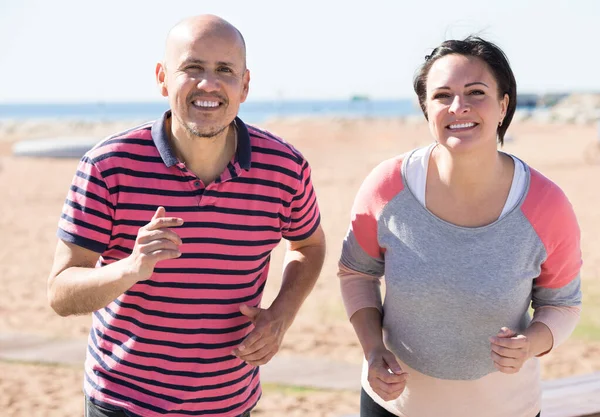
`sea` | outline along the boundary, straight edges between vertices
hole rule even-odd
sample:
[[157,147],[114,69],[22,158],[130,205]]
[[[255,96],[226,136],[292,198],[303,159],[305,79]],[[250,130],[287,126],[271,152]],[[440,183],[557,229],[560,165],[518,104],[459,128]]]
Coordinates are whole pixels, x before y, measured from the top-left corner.
[[[273,118],[298,117],[341,117],[348,118],[371,117],[397,117],[411,115],[417,115],[421,113],[416,101],[411,99],[381,100],[363,99],[359,100],[326,100],[248,101],[240,106],[239,117],[247,123],[258,124]],[[164,102],[123,102],[69,103],[19,104],[0,103],[0,121],[12,120],[20,121],[46,119],[68,121],[72,120],[85,121],[155,120],[169,107],[165,100]]]

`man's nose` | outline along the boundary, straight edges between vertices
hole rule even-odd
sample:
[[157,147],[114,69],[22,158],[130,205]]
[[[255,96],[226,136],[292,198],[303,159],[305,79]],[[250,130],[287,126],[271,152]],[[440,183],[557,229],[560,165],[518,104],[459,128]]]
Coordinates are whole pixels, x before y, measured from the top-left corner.
[[211,92],[218,91],[220,87],[218,78],[214,76],[209,74],[205,74],[199,81],[197,84],[197,89],[207,92]]

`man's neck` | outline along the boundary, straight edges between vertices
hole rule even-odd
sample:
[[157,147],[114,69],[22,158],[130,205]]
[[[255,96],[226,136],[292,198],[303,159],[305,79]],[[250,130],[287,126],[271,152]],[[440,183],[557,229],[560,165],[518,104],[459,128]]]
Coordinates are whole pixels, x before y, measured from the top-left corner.
[[219,177],[233,157],[236,151],[237,145],[237,131],[233,122],[221,133],[213,137],[197,137],[188,133],[175,135],[174,131],[172,128],[167,131],[171,132],[170,139],[171,145],[177,158],[186,165],[187,169],[196,175],[206,185],[212,182]]

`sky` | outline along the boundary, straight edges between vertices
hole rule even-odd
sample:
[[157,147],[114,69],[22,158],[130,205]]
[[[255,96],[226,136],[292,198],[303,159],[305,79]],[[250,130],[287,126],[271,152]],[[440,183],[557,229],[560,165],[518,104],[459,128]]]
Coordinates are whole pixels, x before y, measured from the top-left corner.
[[78,0],[0,0],[0,103],[96,102],[109,101],[161,101],[154,77],[155,64],[162,58],[166,33],[182,18],[203,13],[217,14],[233,24],[244,34],[248,49],[248,67],[252,73],[249,100],[345,99],[357,94],[382,99],[413,98],[412,77],[425,56],[443,40],[462,38],[473,32],[498,44],[509,57],[521,93],[539,93],[600,91],[600,0],[505,0],[501,1],[443,0],[370,0],[366,1],[308,0],[293,2],[282,0],[224,0],[220,1],[148,0],[107,0],[95,2]]

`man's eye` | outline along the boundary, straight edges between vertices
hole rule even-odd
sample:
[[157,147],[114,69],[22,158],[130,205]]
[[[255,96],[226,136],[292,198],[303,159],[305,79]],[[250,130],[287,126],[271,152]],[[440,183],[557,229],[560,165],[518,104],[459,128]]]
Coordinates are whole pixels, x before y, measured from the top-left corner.
[[221,67],[217,70],[220,72],[232,73],[231,72],[233,71],[230,68],[226,67]]

